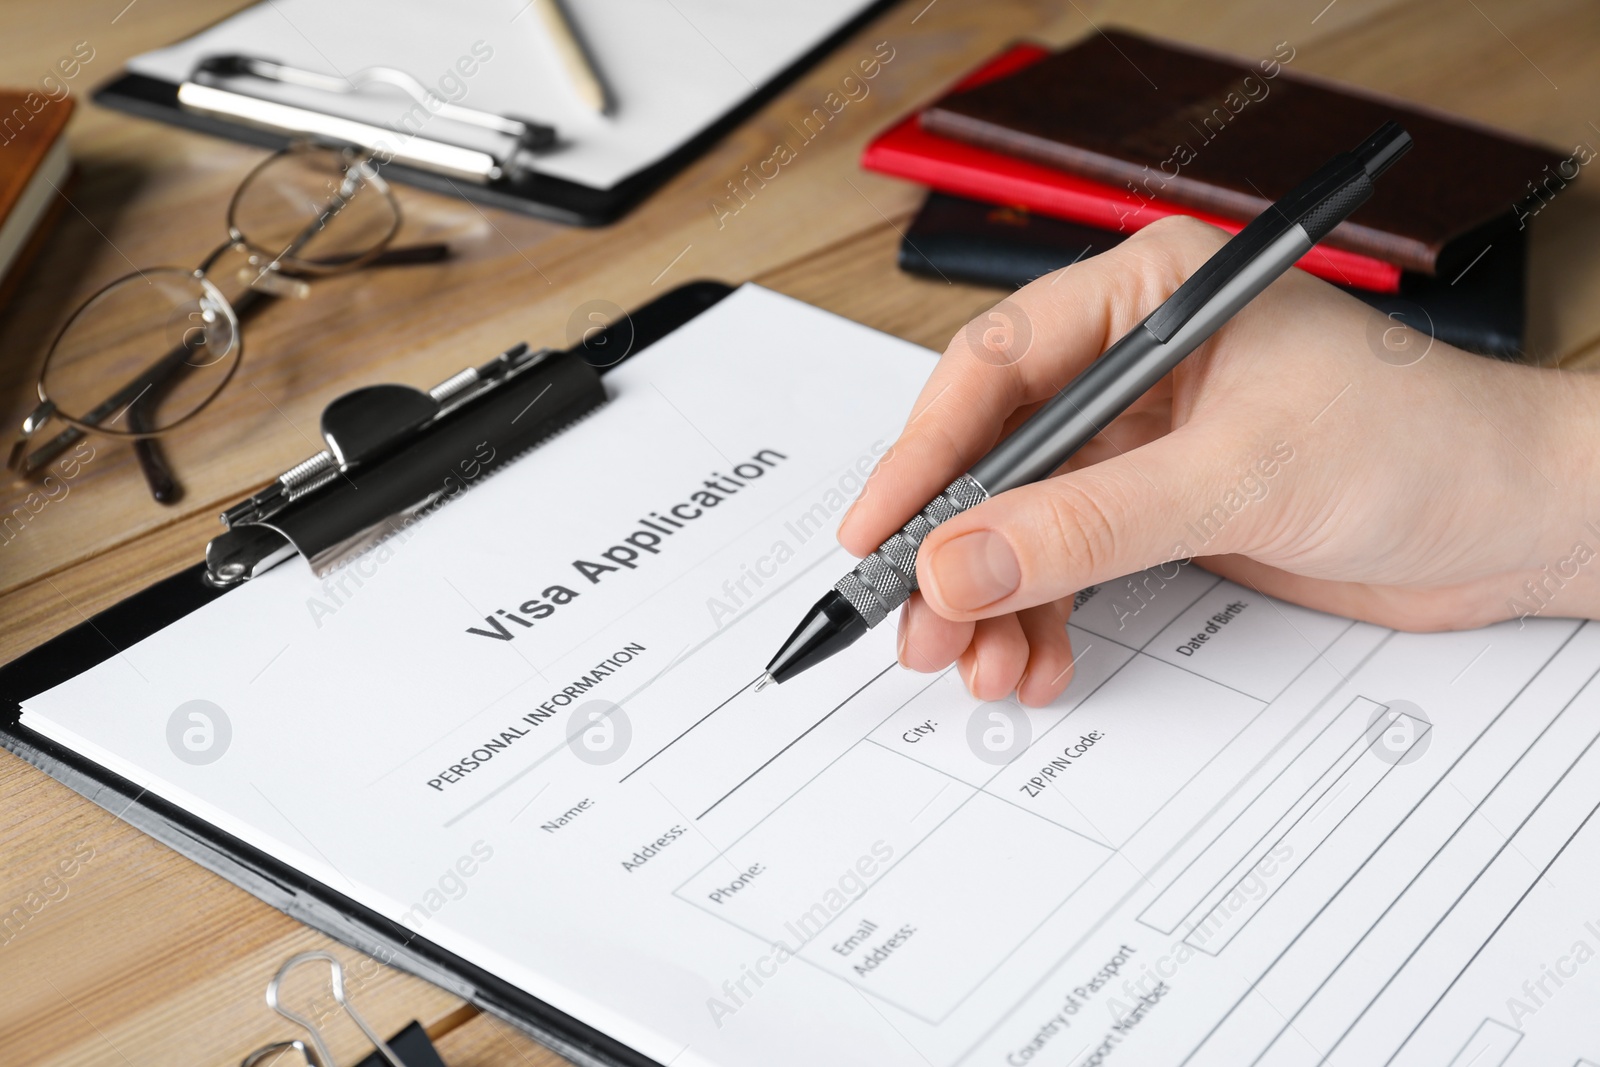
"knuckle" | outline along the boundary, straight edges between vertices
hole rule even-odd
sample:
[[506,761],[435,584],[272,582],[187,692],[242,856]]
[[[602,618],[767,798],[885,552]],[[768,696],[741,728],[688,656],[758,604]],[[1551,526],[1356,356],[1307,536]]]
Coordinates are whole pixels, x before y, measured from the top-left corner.
[[1225,232],[1217,227],[1186,215],[1172,215],[1156,221],[1138,231],[1134,237],[1158,243],[1192,244],[1200,248],[1208,248],[1213,251],[1227,240]]
[[958,381],[988,390],[1014,394],[1025,376],[1019,362],[1031,346],[1035,328],[1028,306],[1030,302],[1019,297],[1005,301],[974,316],[951,337],[941,356],[941,364],[953,367]]
[[1131,251],[1135,251],[1149,267],[1149,272],[1155,280],[1172,288],[1195,272],[1202,263],[1224,245],[1229,237],[1223,230],[1187,216],[1171,216],[1154,223],[1135,234],[1128,243]]
[[1098,497],[1071,481],[1061,481],[1045,499],[1041,533],[1049,545],[1063,551],[1078,575],[1102,575],[1117,556],[1117,540],[1116,525],[1111,512]]
[[1169,216],[1140,229],[1105,257],[1111,270],[1107,294],[1113,330],[1118,335],[1135,325],[1157,305],[1168,297],[1226,242],[1228,234],[1218,228],[1187,216]]
[[931,433],[948,455],[947,466],[951,469],[963,470],[976,462],[980,455],[978,443],[964,439],[962,435],[952,431],[948,425],[941,422],[932,427]]

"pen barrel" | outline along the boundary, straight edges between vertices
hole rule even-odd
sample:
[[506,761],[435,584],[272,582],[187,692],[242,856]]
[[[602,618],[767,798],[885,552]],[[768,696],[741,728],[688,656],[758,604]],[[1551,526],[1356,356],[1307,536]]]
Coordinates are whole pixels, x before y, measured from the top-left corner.
[[968,476],[991,496],[1050,477],[1075,452],[1104,429],[1220,327],[1312,248],[1313,243],[1301,225],[1290,226],[1234,275],[1164,343],[1147,328],[1148,319],[1128,333],[1058,392],[1052,399],[972,467]]
[[878,624],[917,590],[916,561],[921,542],[933,528],[999,493],[1046,478],[1310,249],[1313,243],[1302,226],[1292,224],[1243,265],[1164,343],[1147,328],[1148,318],[1113,345],[1028,420],[833,586],[871,628]]

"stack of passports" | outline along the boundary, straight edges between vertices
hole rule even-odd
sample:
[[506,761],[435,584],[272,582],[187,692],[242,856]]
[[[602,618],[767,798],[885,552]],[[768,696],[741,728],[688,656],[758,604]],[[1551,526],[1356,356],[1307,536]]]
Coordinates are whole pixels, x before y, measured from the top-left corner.
[[[1014,289],[1048,273],[1114,247],[1126,234],[939,193],[931,193],[902,239],[898,263],[903,271],[936,279]],[[1481,256],[1450,279],[1414,272],[1402,272],[1399,293],[1381,293],[1349,286],[1338,287],[1408,326],[1460,349],[1504,359],[1520,358],[1524,323],[1525,233],[1509,223],[1488,240]]]
[[[1161,215],[1187,212],[1235,230],[1324,159],[1387,120],[1400,121],[1416,138],[1416,148],[1387,184],[1301,264],[1399,320],[1446,342],[1488,355],[1515,357],[1523,343],[1526,216],[1566,183],[1561,154],[1540,145],[1391,99],[1305,77],[1294,70],[1294,49],[1286,43],[1269,58],[1250,63],[1111,30],[1054,54],[1018,47],[919,114],[915,136],[902,124],[867,149],[866,166],[924,181],[935,189],[902,244],[901,264],[906,270],[942,278],[1011,287],[1105,249]],[[1007,201],[1007,191],[1048,189],[1052,171],[1075,184],[1075,197],[1037,195],[1038,204]],[[1004,176],[985,189],[982,172]],[[999,207],[952,194],[992,198]]]

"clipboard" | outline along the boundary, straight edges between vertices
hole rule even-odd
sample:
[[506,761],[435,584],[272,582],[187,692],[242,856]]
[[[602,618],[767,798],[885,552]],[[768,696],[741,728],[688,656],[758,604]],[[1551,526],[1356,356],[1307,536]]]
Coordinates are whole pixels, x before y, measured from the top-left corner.
[[[428,981],[501,1018],[577,1064],[599,1067],[661,1067],[657,1062],[538,999],[188,812],[19,724],[22,702],[108,659],[238,586],[209,583],[207,563],[199,563],[136,593],[0,668],[0,746],[124,821],[288,915],[350,947]],[[601,375],[732,294],[732,285],[699,280],[681,285],[559,354],[581,359]]]
[[[474,202],[569,224],[599,226],[615,222],[872,20],[892,6],[894,0],[873,0],[838,28],[670,152],[606,189],[534,171],[510,171],[486,183],[458,180],[445,173],[392,160],[384,164],[385,175],[395,181]],[[110,109],[265,148],[277,150],[310,131],[267,128],[186,108],[179,102],[180,83],[127,70],[95,89],[91,99]],[[349,140],[323,133],[322,139]]]

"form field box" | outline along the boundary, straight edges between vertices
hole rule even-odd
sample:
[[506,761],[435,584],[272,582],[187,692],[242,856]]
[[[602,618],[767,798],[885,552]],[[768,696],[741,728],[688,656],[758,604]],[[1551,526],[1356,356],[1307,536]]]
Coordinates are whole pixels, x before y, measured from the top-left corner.
[[1263,711],[1264,703],[1148,656],[1135,656],[1058,728],[1041,738],[990,782],[987,791],[1103,844],[1120,847]]
[[1110,850],[995,798],[979,792],[865,892],[832,924],[827,935],[811,940],[802,951],[803,957],[864,991],[930,1023],[938,1024],[1113,855]]
[[1222,580],[1192,565],[1169,564],[1108,582],[1082,591],[1076,595],[1072,616],[1073,625],[1133,649],[1141,649],[1176,617]]
[[1172,934],[1187,922],[1193,922],[1214,908],[1217,899],[1245,873],[1258,868],[1280,835],[1321,801],[1366,750],[1366,723],[1378,704],[1359,696],[1241,811],[1216,836],[1141,913],[1139,921],[1163,933]]
[[880,878],[974,792],[972,788],[878,746],[863,741],[853,746],[776,810],[674,891],[679,897],[774,944],[783,943],[793,950],[828,926],[847,903]]
[[[1187,919],[1192,924],[1184,942],[1213,956],[1223,951],[1256,914],[1290,881],[1298,870],[1339,830],[1397,765],[1394,759],[1381,758],[1375,753],[1383,739],[1362,737],[1353,745],[1354,755],[1319,781],[1316,799],[1297,816],[1285,815],[1269,832],[1267,849],[1260,859],[1243,861],[1223,879],[1220,889],[1208,897]],[[1414,743],[1420,743],[1430,726],[1420,723]],[[1316,886],[1302,891],[1315,894],[1326,887]],[[1394,828],[1392,823],[1379,826],[1387,832]]]
[[[1105,682],[1119,671],[1135,653],[1112,641],[1070,627],[1076,666],[1071,686],[1047,707],[1021,709],[1011,701],[981,702],[971,697],[958,673],[953,669],[901,707],[868,736],[871,741],[981,788],[1006,765],[1011,754],[987,750],[982,743],[983,731],[992,728],[997,707],[1008,729],[1028,730],[1029,738],[1039,738],[1051,731],[1067,731],[1071,725],[1060,725]],[[1020,749],[1029,739],[1020,739],[1015,758],[1024,758]]]
[[1450,1067],[1501,1067],[1521,1039],[1522,1033],[1492,1019],[1485,1019],[1450,1063]]
[[1145,652],[1264,701],[1272,701],[1352,624],[1349,620],[1274,600],[1224,580],[1211,588],[1150,641]]

